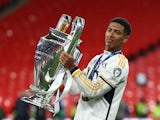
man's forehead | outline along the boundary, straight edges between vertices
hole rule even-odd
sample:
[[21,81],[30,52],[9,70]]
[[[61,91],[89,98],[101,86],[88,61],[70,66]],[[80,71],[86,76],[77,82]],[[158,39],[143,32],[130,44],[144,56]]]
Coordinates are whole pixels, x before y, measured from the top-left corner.
[[116,29],[121,30],[123,31],[124,30],[124,26],[116,22],[111,22],[108,27],[109,28],[115,29],[118,30]]

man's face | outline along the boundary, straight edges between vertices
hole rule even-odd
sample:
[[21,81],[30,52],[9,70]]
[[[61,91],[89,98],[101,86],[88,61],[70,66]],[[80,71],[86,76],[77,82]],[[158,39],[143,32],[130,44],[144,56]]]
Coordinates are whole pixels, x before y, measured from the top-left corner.
[[122,46],[125,41],[127,41],[128,36],[125,34],[124,30],[124,26],[123,26],[120,24],[115,22],[111,22],[113,23],[110,23],[106,31],[105,36],[106,50],[110,51],[114,51],[118,49],[121,49]]

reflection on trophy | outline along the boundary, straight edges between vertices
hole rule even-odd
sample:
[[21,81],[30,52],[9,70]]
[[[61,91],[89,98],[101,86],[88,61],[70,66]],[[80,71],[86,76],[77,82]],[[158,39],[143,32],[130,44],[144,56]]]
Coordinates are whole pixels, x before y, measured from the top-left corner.
[[[33,95],[29,97],[22,97],[21,101],[22,100],[26,102],[42,108],[46,109],[55,114],[58,113],[60,108],[59,105],[60,100],[62,100],[68,92],[70,88],[72,82],[72,78],[70,72],[66,70],[63,66],[59,61],[59,57],[62,52],[64,51],[68,53],[73,55],[75,60],[75,63],[78,64],[82,56],[82,54],[78,48],[81,42],[80,37],[81,33],[82,33],[85,22],[84,19],[77,16],[74,19],[72,23],[70,34],[67,34],[66,31],[69,26],[71,22],[71,18],[69,15],[63,14],[59,20],[55,29],[50,27],[48,35],[41,37],[37,45],[37,48],[35,52],[34,75],[34,84],[30,85],[30,89],[26,91],[32,93]],[[65,86],[63,90],[64,91],[60,91],[60,87],[64,84],[62,83],[65,83]]]

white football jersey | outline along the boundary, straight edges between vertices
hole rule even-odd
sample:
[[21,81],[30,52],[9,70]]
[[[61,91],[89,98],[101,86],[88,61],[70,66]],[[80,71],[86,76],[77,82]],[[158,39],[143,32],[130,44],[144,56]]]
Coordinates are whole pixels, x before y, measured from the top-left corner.
[[[101,54],[96,56],[91,60],[86,68],[82,71],[80,69],[76,69],[72,74],[73,79],[73,83],[71,89],[71,93],[75,94],[80,93],[80,98],[78,102],[76,114],[74,118],[74,120],[115,120],[119,105],[123,95],[127,81],[128,74],[129,70],[128,61],[126,57],[122,54],[119,54],[111,55],[112,53],[107,51],[103,51],[105,52]],[[90,79],[90,75],[92,75],[92,79]],[[96,69],[95,68],[95,64],[97,64]],[[94,74],[90,74],[94,71]]]

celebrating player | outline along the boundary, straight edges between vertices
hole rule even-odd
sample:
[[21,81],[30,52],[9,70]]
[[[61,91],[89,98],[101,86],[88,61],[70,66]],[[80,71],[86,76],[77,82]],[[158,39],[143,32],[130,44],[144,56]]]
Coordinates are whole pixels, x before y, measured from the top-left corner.
[[128,39],[131,33],[131,25],[126,19],[118,17],[114,18],[110,21],[105,34],[105,48],[104,52],[99,55],[97,55],[91,60],[86,68],[82,71],[74,62],[74,60],[72,56],[64,52],[61,55],[59,59],[66,69],[70,70],[71,73],[73,78],[72,86],[70,92],[74,94],[79,93],[80,93],[80,98],[78,102],[77,111],[75,115],[74,120],[115,120],[119,105],[123,95],[127,81],[127,79],[129,71],[129,67],[127,58],[123,55],[122,51],[122,47],[123,45]]

